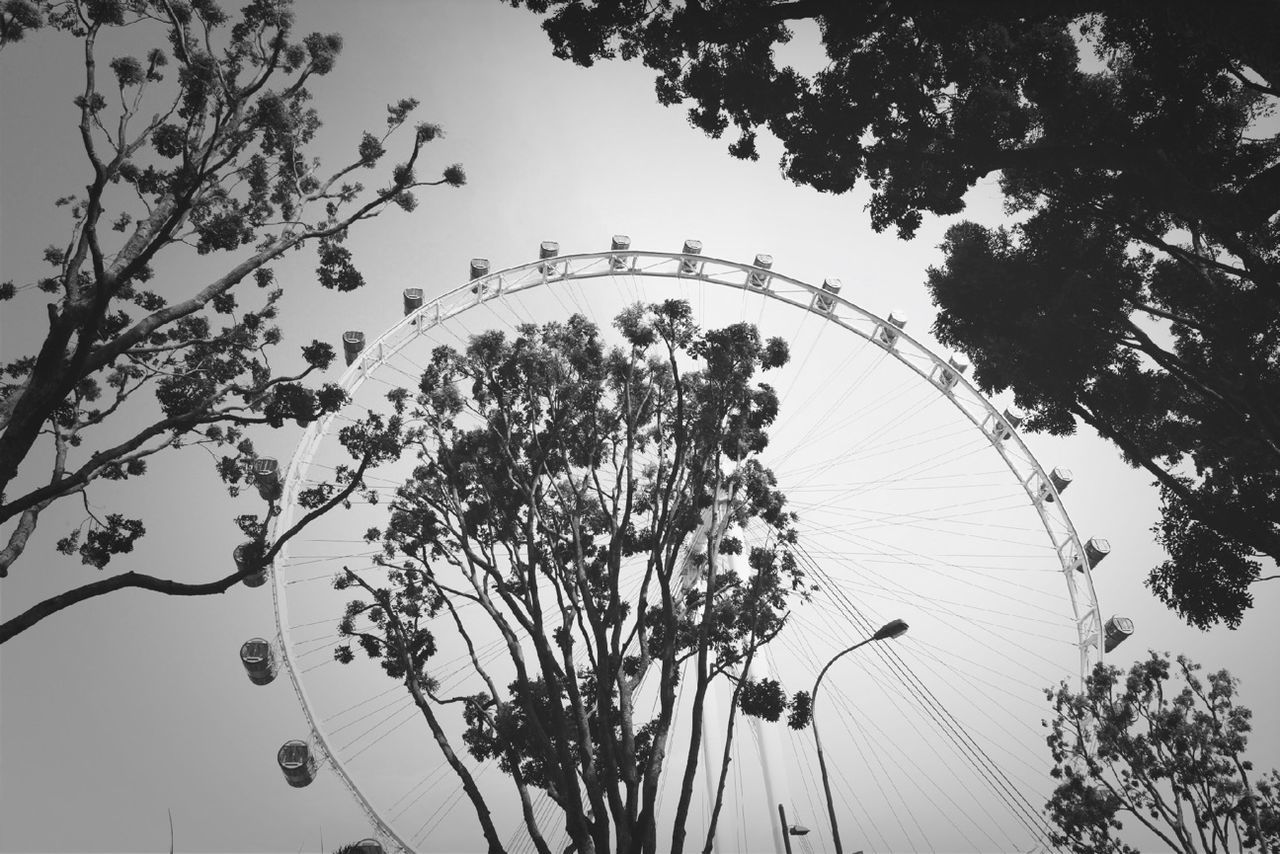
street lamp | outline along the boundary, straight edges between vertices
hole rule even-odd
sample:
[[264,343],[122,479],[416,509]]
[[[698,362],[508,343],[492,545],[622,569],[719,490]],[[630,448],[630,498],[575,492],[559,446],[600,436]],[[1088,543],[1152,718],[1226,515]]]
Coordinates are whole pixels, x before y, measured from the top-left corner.
[[811,695],[810,716],[814,734],[822,781],[826,798],[834,845],[837,854],[843,854],[838,828],[837,820],[820,737],[816,720],[816,704],[818,692],[823,678],[834,663],[843,656],[870,642],[901,637],[908,629],[908,624],[900,619],[894,619],[884,625],[870,637],[839,652],[823,667],[816,680]]

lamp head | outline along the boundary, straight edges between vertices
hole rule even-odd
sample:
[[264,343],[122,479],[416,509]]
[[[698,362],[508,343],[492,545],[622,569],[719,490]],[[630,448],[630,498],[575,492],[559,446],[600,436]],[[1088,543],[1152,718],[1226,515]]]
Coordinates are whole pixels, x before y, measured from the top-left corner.
[[872,640],[881,640],[897,638],[906,633],[908,629],[908,624],[900,619],[894,619],[882,626],[873,636]]

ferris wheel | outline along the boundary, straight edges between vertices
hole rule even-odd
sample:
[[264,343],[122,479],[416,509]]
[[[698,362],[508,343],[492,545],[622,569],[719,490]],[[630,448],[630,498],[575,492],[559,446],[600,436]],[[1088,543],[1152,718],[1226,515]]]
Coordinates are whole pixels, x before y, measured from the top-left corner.
[[[310,424],[291,461],[259,459],[252,474],[260,492],[279,501],[268,541],[293,525],[299,493],[350,461],[336,439],[337,430],[371,411],[386,411],[389,390],[414,387],[435,346],[464,347],[472,334],[582,314],[603,329],[629,304],[684,298],[704,330],[743,320],[790,342],[791,362],[766,379],[779,391],[779,414],[762,457],[799,516],[801,562],[818,592],[792,615],[754,674],[774,674],[790,691],[809,688],[830,663],[817,711],[830,772],[818,766],[813,732],[788,730],[784,723],[751,725],[734,741],[732,771],[715,845],[719,851],[823,851],[830,838],[825,797],[828,791],[849,850],[909,851],[1022,849],[1042,843],[1047,831],[1040,809],[1050,790],[1043,729],[1045,687],[1078,679],[1134,629],[1125,617],[1102,618],[1091,572],[1110,550],[1106,539],[1079,537],[1059,497],[1073,479],[1068,469],[1043,469],[1017,434],[1019,413],[995,407],[968,382],[962,357],[936,355],[909,332],[904,314],[874,315],[847,299],[837,278],[813,285],[775,272],[767,254],[745,263],[708,258],[697,240],[686,241],[680,252],[638,252],[619,234],[607,252],[561,255],[557,243],[542,243],[537,261],[499,271],[474,258],[466,282],[432,300],[418,287],[402,292],[403,317],[372,340],[359,330],[344,332],[346,409]],[[475,838],[460,788],[403,688],[370,663],[336,664],[337,625],[347,597],[328,582],[345,566],[362,573],[386,572],[365,532],[383,523],[385,504],[413,468],[403,462],[365,473],[366,496],[302,533],[247,585],[271,584],[277,622],[273,638],[252,638],[241,647],[240,658],[253,684],[272,684],[282,664],[302,706],[306,727],[276,758],[289,785],[305,787],[327,763],[367,813],[375,830],[364,850],[449,851]],[[466,652],[441,649],[433,673],[446,691],[467,693]],[[500,770],[465,758],[491,805],[512,797]],[[516,809],[501,817],[509,851],[534,850]],[[833,660],[893,619],[905,620],[911,631]],[[555,806],[547,799],[534,805],[540,820],[551,822]]]

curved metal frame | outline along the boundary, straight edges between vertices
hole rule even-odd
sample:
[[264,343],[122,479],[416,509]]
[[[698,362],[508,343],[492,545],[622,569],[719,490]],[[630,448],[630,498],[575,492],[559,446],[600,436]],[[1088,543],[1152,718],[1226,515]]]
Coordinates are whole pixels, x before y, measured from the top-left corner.
[[[949,364],[897,326],[830,291],[754,265],[689,254],[626,250],[557,256],[486,274],[463,284],[414,310],[366,345],[338,380],[348,394],[358,390],[370,373],[428,329],[490,299],[544,285],[625,275],[695,280],[758,293],[822,315],[831,322],[879,346],[935,387],[984,433],[1021,484],[1040,517],[1061,563],[1078,632],[1082,679],[1103,655],[1101,633],[1103,624],[1084,547],[1051,480],[1006,419],[960,374],[952,386],[941,379]],[[314,716],[291,650],[283,579],[273,564],[271,571],[273,600],[282,659],[319,749],[376,827],[405,851],[413,850],[377,812],[354,784],[340,759],[330,749],[323,729]],[[269,541],[290,527],[300,487],[335,414],[311,423],[289,462],[280,503],[281,512],[269,522]],[[277,562],[288,563],[288,543],[277,556]]]

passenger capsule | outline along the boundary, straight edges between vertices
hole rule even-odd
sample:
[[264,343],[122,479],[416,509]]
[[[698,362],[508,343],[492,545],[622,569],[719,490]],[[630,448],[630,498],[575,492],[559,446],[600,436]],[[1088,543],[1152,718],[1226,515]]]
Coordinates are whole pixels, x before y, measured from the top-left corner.
[[354,854],[385,854],[384,847],[376,840],[372,838],[368,838],[358,842],[353,846],[354,850]]
[[1110,553],[1111,549],[1109,541],[1102,538],[1095,537],[1090,539],[1084,544],[1085,555],[1089,562],[1090,569],[1094,568]]
[[770,278],[766,271],[770,270],[773,264],[773,259],[771,255],[763,254],[757,254],[753,262],[753,267],[758,268],[748,274],[747,282],[750,287],[763,290],[767,288]]
[[[702,241],[694,239],[689,239],[684,241],[682,249],[682,254],[689,256],[701,255],[703,249],[703,245]],[[679,272],[684,275],[693,275],[697,273],[698,267],[698,262],[694,258],[686,257],[681,260],[679,268]]]
[[[615,234],[611,240],[611,252],[618,253],[628,251],[632,242],[628,235],[620,234]],[[627,262],[625,256],[611,254],[609,257],[609,263],[612,269],[617,270],[625,269]]]
[[1055,492],[1060,495],[1073,480],[1073,474],[1071,470],[1064,467],[1055,467],[1049,474],[1049,480],[1052,484],[1052,490],[1048,483],[1041,483],[1039,490],[1039,496],[1044,501],[1052,503],[1055,499]]
[[552,241],[545,241],[540,244],[539,257],[544,263],[539,265],[539,271],[545,275],[552,275],[556,270],[556,265],[550,260],[558,257],[560,250],[558,242]]
[[354,330],[350,330],[343,333],[342,337],[345,361],[347,365],[351,365],[364,348],[365,344],[365,336],[363,332]]
[[[246,542],[237,546],[233,551],[233,559],[238,572],[243,572],[249,566],[257,546],[252,542]],[[262,565],[257,571],[245,577],[242,582],[248,587],[255,588],[263,585],[267,579],[267,565]]]
[[959,383],[961,376],[967,372],[970,364],[961,353],[952,353],[949,357],[947,363],[937,368],[935,382],[948,392],[955,388]]
[[422,288],[406,288],[403,292],[404,315],[407,316],[411,314],[422,306],[424,302],[424,292]]
[[[480,279],[488,275],[490,268],[490,263],[488,259],[482,258],[474,258],[470,260],[469,269],[469,281]],[[470,289],[473,294],[478,294],[485,290],[485,285],[481,283],[476,283]]]
[[265,500],[275,500],[280,497],[282,488],[279,475],[278,463],[276,459],[269,457],[253,459],[250,469],[251,480],[255,485],[261,497]]
[[[824,313],[830,313],[835,305],[834,299],[821,293],[815,295],[814,308],[818,311]],[[823,281],[822,290],[827,294],[836,295],[841,291],[842,284],[840,278],[828,278]]]
[[308,742],[296,739],[285,742],[278,751],[277,760],[287,782],[291,786],[299,788],[307,786],[315,780],[317,765]]
[[895,310],[890,312],[887,323],[878,328],[877,337],[881,343],[887,347],[893,347],[898,339],[900,330],[904,328],[907,322],[907,315],[903,312]]
[[1023,413],[1015,407],[1008,407],[1004,410],[1002,419],[993,419],[990,428],[991,437],[997,442],[1002,442],[1014,436],[1013,430],[1020,426],[1024,419]]
[[251,682],[256,685],[267,685],[273,681],[278,671],[278,664],[271,644],[263,638],[252,638],[244,643],[240,650],[240,659]]
[[1104,647],[1104,652],[1109,653],[1116,647],[1134,633],[1134,621],[1128,617],[1113,616],[1105,622]]

